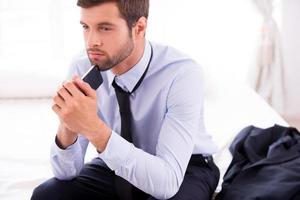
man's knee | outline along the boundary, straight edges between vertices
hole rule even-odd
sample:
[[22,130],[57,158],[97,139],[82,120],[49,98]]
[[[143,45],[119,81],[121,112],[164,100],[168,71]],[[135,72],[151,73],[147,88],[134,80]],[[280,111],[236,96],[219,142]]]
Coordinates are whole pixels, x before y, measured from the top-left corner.
[[50,199],[53,200],[57,200],[61,198],[59,195],[63,194],[62,190],[63,190],[65,186],[63,186],[63,181],[61,181],[55,178],[52,178],[41,184],[33,190],[33,194],[32,195],[31,200],[46,200]]

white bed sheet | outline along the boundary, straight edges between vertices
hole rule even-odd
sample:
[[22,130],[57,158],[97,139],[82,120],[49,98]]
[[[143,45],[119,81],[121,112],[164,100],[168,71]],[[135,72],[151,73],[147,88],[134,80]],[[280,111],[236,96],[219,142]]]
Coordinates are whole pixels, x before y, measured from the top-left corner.
[[263,128],[267,128],[276,124],[284,126],[288,126],[288,123],[272,108],[252,89],[245,85],[238,85],[231,83],[233,84],[218,84],[213,87],[214,91],[209,95],[207,95],[205,103],[205,122],[207,130],[213,137],[214,141],[219,145],[219,152],[214,157],[215,161],[219,168],[221,175],[217,191],[221,189],[222,178],[230,162],[232,157],[228,149],[233,139],[241,130],[247,126],[252,125]]
[[[16,200],[29,199],[33,188],[45,180],[53,176],[51,170],[49,163],[49,150],[57,129],[58,121],[51,109],[51,99],[20,99],[18,100],[0,100],[0,120],[1,124],[0,135],[0,199],[11,200]],[[220,152],[215,157],[217,163],[221,170],[222,176],[230,162],[231,157],[227,148],[234,136],[244,127],[252,124],[261,127],[266,127],[271,126],[275,123],[283,125],[287,125],[287,123],[253,91],[245,86],[228,85],[227,87],[215,87],[213,92],[206,97],[205,106],[205,120],[208,131],[212,134],[215,141],[220,146]],[[94,156],[93,149],[89,146],[88,155],[88,159]]]

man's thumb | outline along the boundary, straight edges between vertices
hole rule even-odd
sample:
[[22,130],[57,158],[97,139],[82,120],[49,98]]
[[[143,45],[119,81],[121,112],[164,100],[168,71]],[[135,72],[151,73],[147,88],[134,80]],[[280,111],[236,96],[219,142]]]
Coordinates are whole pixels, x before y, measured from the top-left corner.
[[79,88],[86,96],[90,96],[90,97],[94,98],[96,97],[95,90],[91,88],[89,84],[85,82],[81,79],[79,77],[75,77],[75,80],[74,80],[76,84]]

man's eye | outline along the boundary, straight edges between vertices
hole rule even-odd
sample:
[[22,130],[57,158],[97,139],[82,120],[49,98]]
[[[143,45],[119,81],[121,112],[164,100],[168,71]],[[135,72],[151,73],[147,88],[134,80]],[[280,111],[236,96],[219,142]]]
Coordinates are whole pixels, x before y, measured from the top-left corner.
[[100,27],[100,30],[103,31],[110,31],[111,29],[112,28],[104,27]]
[[88,28],[88,26],[86,25],[82,25],[82,28],[85,30],[89,29]]

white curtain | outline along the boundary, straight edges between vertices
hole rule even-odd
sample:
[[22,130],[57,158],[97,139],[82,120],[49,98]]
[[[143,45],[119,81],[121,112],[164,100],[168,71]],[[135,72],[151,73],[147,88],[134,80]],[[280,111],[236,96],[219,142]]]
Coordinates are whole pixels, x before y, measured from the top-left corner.
[[284,112],[285,106],[285,95],[283,75],[284,70],[283,66],[282,49],[280,43],[280,37],[279,30],[277,24],[272,15],[273,13],[273,0],[253,0],[253,1],[261,14],[263,18],[263,22],[261,30],[261,36],[259,45],[257,55],[256,65],[252,72],[252,77],[251,79],[252,85],[259,94],[276,110],[281,114],[285,113]]

